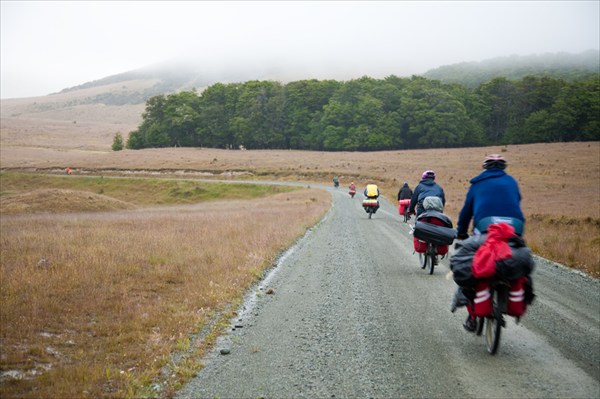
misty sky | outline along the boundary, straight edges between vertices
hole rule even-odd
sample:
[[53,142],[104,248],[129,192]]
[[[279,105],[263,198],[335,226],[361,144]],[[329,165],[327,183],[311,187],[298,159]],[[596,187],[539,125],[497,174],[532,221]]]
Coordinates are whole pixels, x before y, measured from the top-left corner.
[[17,1],[1,0],[1,98],[10,98],[44,95],[94,80],[182,56],[193,56],[215,66],[231,63],[264,65],[274,62],[303,67],[307,78],[346,80],[366,75],[379,79],[389,75],[406,76],[423,73],[438,66],[467,61],[477,61],[502,56],[564,52],[575,53],[599,48],[599,0],[585,1],[237,1],[131,1]]

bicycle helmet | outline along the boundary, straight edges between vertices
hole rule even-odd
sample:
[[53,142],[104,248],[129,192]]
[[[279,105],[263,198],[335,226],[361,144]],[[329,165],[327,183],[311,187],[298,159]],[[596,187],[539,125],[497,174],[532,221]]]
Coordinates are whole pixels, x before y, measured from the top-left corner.
[[507,163],[504,157],[498,154],[488,154],[482,164],[483,169],[487,169],[496,168],[505,169],[507,165]]
[[426,179],[430,178],[435,180],[435,178],[436,176],[434,171],[432,170],[428,170],[424,172],[423,173],[421,177],[422,179]]

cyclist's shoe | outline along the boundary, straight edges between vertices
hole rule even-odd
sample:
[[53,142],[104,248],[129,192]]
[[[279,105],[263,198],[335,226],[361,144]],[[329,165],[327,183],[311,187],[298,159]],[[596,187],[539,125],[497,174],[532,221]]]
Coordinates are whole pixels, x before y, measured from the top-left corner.
[[477,321],[469,315],[463,325],[464,329],[470,332],[475,332],[475,331],[477,327]]

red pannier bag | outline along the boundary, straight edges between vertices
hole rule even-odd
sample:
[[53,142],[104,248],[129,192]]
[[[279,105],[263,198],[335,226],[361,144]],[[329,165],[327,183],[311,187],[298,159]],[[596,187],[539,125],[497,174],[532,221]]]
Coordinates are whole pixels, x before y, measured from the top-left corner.
[[526,277],[522,277],[515,281],[511,282],[509,292],[507,307],[507,314],[511,316],[517,317],[521,317],[525,312],[527,306],[525,300],[525,288],[524,286],[527,279]]
[[427,243],[418,239],[415,237],[413,237],[413,241],[414,247],[415,252],[420,253],[425,253],[427,249]]
[[376,199],[364,199],[362,203],[362,206],[365,207],[379,207],[379,201]]
[[444,255],[448,253],[449,246],[447,245],[440,245],[436,247],[437,251],[436,250],[437,255]]
[[[421,222],[429,223],[431,224],[444,227],[448,226],[441,220],[437,218],[433,217],[425,217],[418,220]],[[426,243],[414,237],[414,242],[415,252],[425,252],[427,247]],[[436,250],[437,255],[443,255],[447,254],[449,249],[449,245],[439,245],[436,247],[437,251]],[[417,240],[423,245],[418,248],[425,248],[419,251],[417,248]],[[409,201],[410,204],[410,200]]]
[[[427,243],[418,239],[414,237],[413,236],[414,251],[418,253],[425,253],[427,249]],[[448,253],[449,246],[447,245],[441,245],[436,247],[437,251],[437,255],[444,255]]]
[[484,317],[492,315],[492,301],[490,289],[490,281],[480,281],[476,283],[475,289],[476,293],[472,304],[468,305],[467,309],[471,317]]
[[408,209],[410,205],[410,199],[404,199],[398,201],[398,207],[399,213],[402,217]]

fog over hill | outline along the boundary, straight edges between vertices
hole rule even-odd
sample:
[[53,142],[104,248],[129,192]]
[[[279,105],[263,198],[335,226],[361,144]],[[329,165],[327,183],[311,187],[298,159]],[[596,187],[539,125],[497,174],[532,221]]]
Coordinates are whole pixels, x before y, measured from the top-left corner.
[[423,76],[429,79],[441,80],[446,83],[458,83],[473,88],[496,77],[505,77],[509,79],[517,80],[529,75],[540,76],[546,76],[568,80],[584,78],[600,73],[600,52],[596,50],[589,50],[578,54],[558,53],[537,54],[526,56],[519,56],[515,55],[490,59],[479,62],[467,62],[443,66],[427,71]]
[[[2,120],[30,118],[52,120],[109,123],[125,123],[123,131],[127,132],[139,123],[147,99],[156,95],[195,89],[200,92],[205,88],[216,83],[241,83],[253,80],[270,80],[284,83],[309,79],[346,81],[363,77],[352,70],[352,65],[325,70],[302,61],[286,62],[275,60],[250,63],[241,56],[224,64],[217,64],[213,58],[202,61],[187,59],[175,59],[87,82],[46,96],[15,99],[2,99]],[[424,72],[421,76],[449,83],[458,83],[472,88],[497,76],[518,80],[527,75],[549,76],[571,80],[599,73],[599,50],[591,50],[579,54],[559,53],[524,56],[499,57],[479,62],[467,62],[444,66]],[[381,70],[379,76],[368,76],[379,79],[392,75],[407,77]]]
[[345,80],[361,77],[353,75],[349,68],[345,70],[338,68],[329,68],[327,72],[317,72],[308,65],[296,62],[294,63],[278,60],[255,62],[248,62],[244,59],[232,60],[225,64],[220,64],[208,59],[204,61],[193,59],[179,58],[114,75],[61,90],[61,94],[75,92],[79,90],[130,82],[135,81],[155,81],[152,85],[136,92],[118,93],[105,93],[86,100],[93,104],[99,102],[116,105],[141,103],[151,96],[195,89],[199,91],[216,83],[239,83],[254,80],[271,80],[285,83],[296,80],[315,79],[326,79]]
[[[362,77],[351,74],[350,70],[337,69],[319,73],[307,66],[298,63],[288,64],[275,60],[271,62],[250,65],[242,60],[232,61],[225,65],[219,65],[210,60],[201,61],[186,59],[175,59],[169,61],[114,75],[61,90],[62,94],[104,86],[113,88],[120,83],[122,90],[109,90],[79,99],[78,103],[117,105],[144,103],[149,97],[160,94],[167,94],[183,90],[201,89],[216,83],[233,83],[254,80],[275,80],[285,83],[296,80],[319,79],[349,80]],[[443,66],[423,73],[423,77],[474,87],[495,77],[501,76],[513,79],[519,79],[527,75],[544,75],[567,79],[574,79],[591,75],[599,72],[599,50],[590,50],[579,54],[560,53],[522,56],[499,57],[478,62],[467,62]],[[133,81],[144,81],[149,82],[143,88],[129,89],[127,83]],[[382,78],[386,76],[370,76],[376,78]]]

